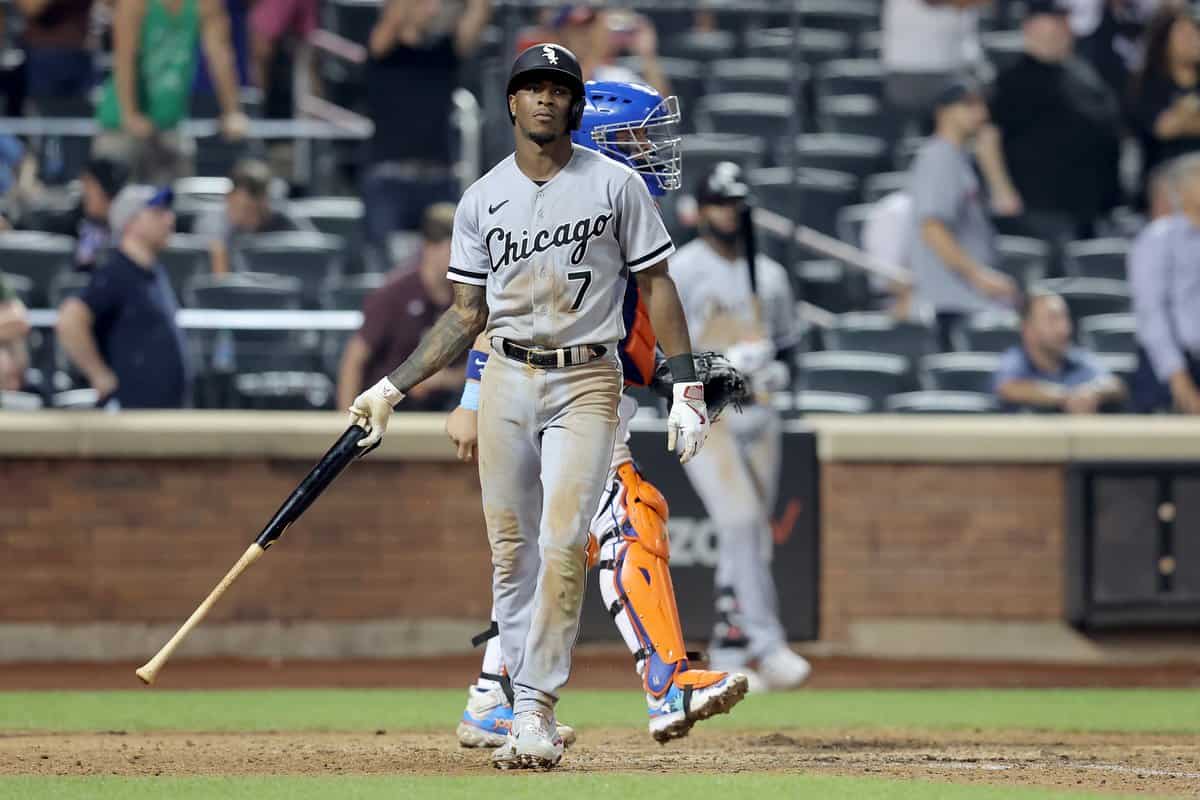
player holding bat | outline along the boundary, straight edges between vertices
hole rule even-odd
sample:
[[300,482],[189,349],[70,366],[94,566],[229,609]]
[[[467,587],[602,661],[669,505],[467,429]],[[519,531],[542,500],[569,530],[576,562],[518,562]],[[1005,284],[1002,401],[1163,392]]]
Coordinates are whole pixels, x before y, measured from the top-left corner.
[[[659,743],[686,736],[696,722],[727,711],[743,698],[748,684],[742,676],[696,668],[686,653],[670,576],[666,500],[638,469],[628,446],[628,427],[638,404],[623,394],[618,410],[620,424],[602,502],[590,527],[589,566],[598,566],[602,599],[631,653],[646,693],[650,734]],[[648,86],[619,82],[587,82],[587,103],[580,128],[573,137],[577,145],[593,149],[639,172],[653,196],[661,196],[679,187],[681,170],[677,127],[680,117],[675,97],[664,98]],[[464,748],[501,745],[512,720],[511,695],[494,618],[491,628],[473,642],[487,641],[480,676],[468,690],[468,703],[455,732]],[[670,375],[664,364],[656,376],[655,338],[635,279],[627,284],[624,306],[625,336],[618,345],[626,386],[653,386],[671,396]],[[477,441],[478,382],[490,352],[485,337],[480,337],[469,357],[463,401],[447,420],[447,431],[464,460],[470,460]],[[723,369],[706,354],[699,357],[707,404],[714,423],[726,402],[744,401],[744,385],[734,371]],[[560,724],[560,731],[569,744],[575,732]]]
[[456,209],[448,278],[454,283],[454,302],[403,364],[355,400],[350,416],[369,428],[368,445],[382,437],[391,414],[408,389],[448,365],[484,333],[493,352],[479,385],[479,469],[484,514],[493,561],[493,596],[502,652],[514,690],[512,729],[504,744],[493,753],[493,765],[502,768],[554,767],[561,759],[564,745],[553,716],[559,692],[569,676],[585,585],[587,531],[604,489],[617,430],[623,374],[616,347],[626,333],[622,313],[627,280],[636,273],[647,313],[670,364],[675,402],[668,423],[668,444],[685,462],[701,449],[710,422],[702,384],[697,380],[687,325],[666,261],[675,248],[643,179],[633,169],[572,143],[571,132],[579,127],[586,102],[581,68],[571,51],[546,43],[525,50],[514,63],[507,87],[508,110],[514,125],[515,151],[469,188]]

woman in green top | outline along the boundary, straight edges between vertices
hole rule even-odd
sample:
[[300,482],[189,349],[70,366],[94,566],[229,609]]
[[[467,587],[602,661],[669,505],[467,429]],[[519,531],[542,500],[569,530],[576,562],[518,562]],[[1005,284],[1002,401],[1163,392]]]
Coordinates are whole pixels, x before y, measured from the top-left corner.
[[226,138],[241,138],[245,133],[248,119],[240,112],[237,80],[228,19],[222,0],[116,0],[114,23],[114,55],[113,72],[104,88],[103,97],[97,112],[98,120],[106,131],[122,131],[140,140],[154,139],[157,134],[174,130],[189,111],[191,89],[196,69],[196,43],[201,42],[222,110],[222,131]]

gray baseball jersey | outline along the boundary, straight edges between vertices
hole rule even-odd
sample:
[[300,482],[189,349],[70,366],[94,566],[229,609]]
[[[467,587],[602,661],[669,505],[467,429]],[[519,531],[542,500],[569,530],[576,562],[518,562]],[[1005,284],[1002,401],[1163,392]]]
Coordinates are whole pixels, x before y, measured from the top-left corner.
[[[771,571],[771,517],[779,476],[781,439],[779,415],[767,404],[755,404],[736,414],[728,414],[712,428],[704,448],[683,467],[718,531],[719,555],[715,576],[718,618],[710,651],[713,669],[743,669],[749,660],[766,655],[786,642],[779,619],[774,582]],[[781,264],[760,254],[756,257],[757,297],[762,316],[756,313],[745,258],[728,261],[700,238],[680,248],[669,267],[680,293],[694,349],[725,351],[737,343],[766,338],[778,346],[794,345],[799,329],[790,282]],[[730,638],[732,631],[740,631],[743,638]]]
[[789,277],[781,264],[761,254],[756,257],[757,296],[762,313],[761,323],[755,314],[746,260],[741,257],[730,263],[702,239],[698,238],[681,247],[672,260],[670,270],[678,288],[694,349],[723,351],[737,342],[766,337],[778,346],[793,344],[798,331],[798,322]]
[[622,302],[629,273],[650,267],[671,255],[675,248],[643,179],[635,171],[593,151],[575,145],[572,158],[559,173],[541,186],[524,175],[510,155],[467,189],[456,211],[448,276],[451,281],[487,287],[488,337],[502,337],[522,344],[550,348],[617,342],[624,336]]

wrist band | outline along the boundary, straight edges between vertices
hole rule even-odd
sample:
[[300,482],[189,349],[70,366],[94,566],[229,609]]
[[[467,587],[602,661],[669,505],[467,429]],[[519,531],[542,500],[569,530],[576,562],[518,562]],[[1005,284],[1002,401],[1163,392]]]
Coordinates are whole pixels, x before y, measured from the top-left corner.
[[672,378],[673,383],[696,382],[696,376],[694,360],[692,353],[686,353],[668,357],[667,362]]
[[480,384],[475,380],[469,380],[465,383],[459,405],[463,408],[474,411],[478,411],[479,406]]
[[488,353],[472,349],[469,351],[466,368],[466,377],[468,381],[480,381],[482,376],[482,371],[488,359]]

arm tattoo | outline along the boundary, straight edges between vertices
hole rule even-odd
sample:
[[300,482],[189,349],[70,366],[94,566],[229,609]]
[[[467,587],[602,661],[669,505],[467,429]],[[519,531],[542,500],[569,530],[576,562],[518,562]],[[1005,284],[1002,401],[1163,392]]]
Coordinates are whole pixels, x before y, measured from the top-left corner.
[[485,287],[453,283],[454,297],[452,304],[425,334],[411,355],[387,377],[402,392],[407,393],[414,387],[447,366],[465,351],[484,328],[488,317]]

